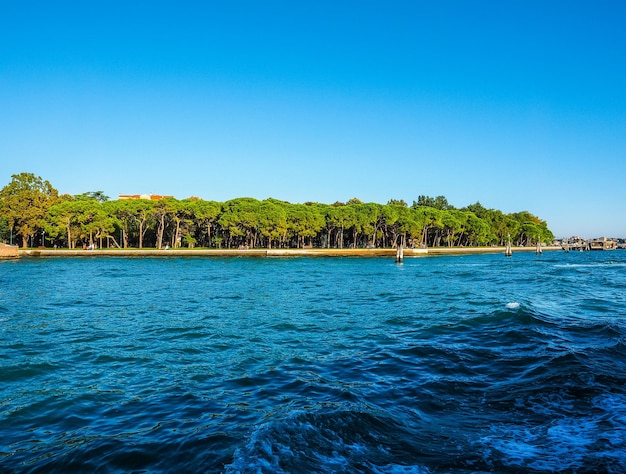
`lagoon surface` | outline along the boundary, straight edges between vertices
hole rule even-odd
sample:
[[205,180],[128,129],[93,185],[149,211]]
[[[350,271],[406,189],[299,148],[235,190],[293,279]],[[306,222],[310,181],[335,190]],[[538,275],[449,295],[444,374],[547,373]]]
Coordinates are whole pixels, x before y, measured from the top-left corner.
[[626,472],[626,250],[605,252],[486,255],[407,258],[402,265],[385,258],[24,258],[0,263],[0,472],[339,472],[406,473],[453,472]]

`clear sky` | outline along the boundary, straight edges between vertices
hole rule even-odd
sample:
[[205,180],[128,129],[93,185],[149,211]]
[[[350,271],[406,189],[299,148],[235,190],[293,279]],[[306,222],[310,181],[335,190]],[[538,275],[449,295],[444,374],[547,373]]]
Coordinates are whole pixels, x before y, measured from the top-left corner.
[[107,195],[151,193],[223,201],[236,197],[275,198],[294,203],[312,201],[331,203],[357,197],[365,202],[414,201],[421,195],[443,195],[457,208],[479,201],[486,207],[511,212],[526,210],[547,221],[555,236],[626,237],[626,2],[618,1],[330,1],[59,1],[31,2],[0,0],[0,188],[10,182],[12,173],[31,172],[47,180],[63,194],[103,191]]

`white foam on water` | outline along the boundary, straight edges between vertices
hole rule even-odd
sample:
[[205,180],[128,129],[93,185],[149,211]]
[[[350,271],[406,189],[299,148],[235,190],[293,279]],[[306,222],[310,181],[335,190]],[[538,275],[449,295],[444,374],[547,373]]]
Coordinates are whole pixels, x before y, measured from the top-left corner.
[[288,446],[283,446],[276,443],[272,443],[271,436],[271,432],[275,423],[267,423],[262,425],[254,431],[245,447],[236,449],[232,463],[226,466],[225,473],[263,472],[266,470],[269,472],[281,473],[285,472],[280,467],[280,462],[281,454],[285,459],[294,456]]
[[[528,468],[541,471],[551,471],[576,470],[584,467],[591,460],[595,459],[601,463],[611,459],[626,466],[624,462],[626,451],[624,447],[625,440],[623,419],[613,420],[613,429],[607,428],[606,417],[567,417],[550,421],[543,425],[524,427],[517,425],[504,425],[492,426],[490,434],[482,439],[488,459],[494,455],[494,451],[500,453],[502,463],[507,466],[519,468]],[[614,400],[599,400],[597,405],[604,405],[608,408],[615,406]],[[605,449],[599,449],[599,443],[604,442]],[[626,400],[617,401],[618,406]]]
[[388,464],[383,466],[370,466],[373,472],[377,474],[427,474],[431,472],[424,467],[411,465],[411,466],[395,464]]
[[364,442],[363,433],[355,432],[352,437],[347,429],[359,415],[351,413],[344,413],[317,415],[307,415],[303,412],[294,412],[289,418],[259,425],[251,434],[247,443],[235,451],[232,463],[224,468],[226,473],[288,472],[298,465],[301,471],[328,472],[352,472],[356,466],[367,466],[368,472],[384,474],[426,474],[430,472],[427,468],[417,465],[404,465],[393,462],[392,455],[384,445]]
[[557,268],[583,268],[606,267],[626,267],[626,263],[622,262],[611,261],[607,262],[603,262],[581,263],[571,263],[555,264],[554,267]]
[[610,446],[604,456],[621,460],[626,469],[626,395],[609,393],[596,397],[593,401],[594,408],[604,411],[602,418],[602,438],[606,440]]
[[520,307],[520,303],[518,302],[510,302],[506,304],[506,307],[509,309],[517,309]]
[[287,472],[282,466],[289,465],[304,456],[327,472],[344,471],[350,467],[353,458],[367,453],[368,447],[362,444],[346,442],[341,435],[327,426],[318,426],[297,416],[304,412],[295,412],[287,420],[266,423],[261,425],[254,431],[245,447],[236,449],[232,464],[226,466],[226,473],[269,472],[283,473]]

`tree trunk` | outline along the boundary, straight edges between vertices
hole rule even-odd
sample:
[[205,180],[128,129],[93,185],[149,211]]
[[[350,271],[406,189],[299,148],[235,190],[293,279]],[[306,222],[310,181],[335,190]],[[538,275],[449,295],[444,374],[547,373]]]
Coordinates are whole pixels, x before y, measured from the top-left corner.
[[67,232],[68,245],[68,249],[72,249],[71,229],[71,228],[69,223],[68,223],[66,228]]
[[174,235],[173,240],[172,247],[177,249],[178,245],[180,228],[180,221],[178,218],[176,221],[176,226]]
[[162,247],[165,222],[164,224],[165,216],[163,213],[160,217],[159,224],[157,232],[157,238],[156,247],[160,249]]
[[107,235],[107,246],[110,247],[109,239],[113,241],[113,242],[116,247],[121,249],[120,245],[119,244],[113,236]]
[[462,241],[462,240],[464,236],[464,232],[461,232],[459,235],[459,237],[457,241],[457,244],[455,245],[460,246]]
[[422,237],[420,242],[420,246],[423,247],[427,246],[428,240],[428,227],[427,225],[423,227],[422,233]]
[[143,220],[141,220],[139,226],[139,249],[142,249],[143,247]]

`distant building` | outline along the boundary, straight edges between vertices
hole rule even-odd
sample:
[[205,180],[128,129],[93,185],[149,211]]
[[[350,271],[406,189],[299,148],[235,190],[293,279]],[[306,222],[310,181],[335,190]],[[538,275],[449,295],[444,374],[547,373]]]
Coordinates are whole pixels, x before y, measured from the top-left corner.
[[615,250],[617,247],[617,242],[603,237],[603,238],[592,240],[590,241],[589,246],[590,250]]
[[174,197],[172,196],[158,195],[148,194],[135,194],[133,195],[121,194],[117,196],[119,200],[137,200],[142,199],[155,201]]

